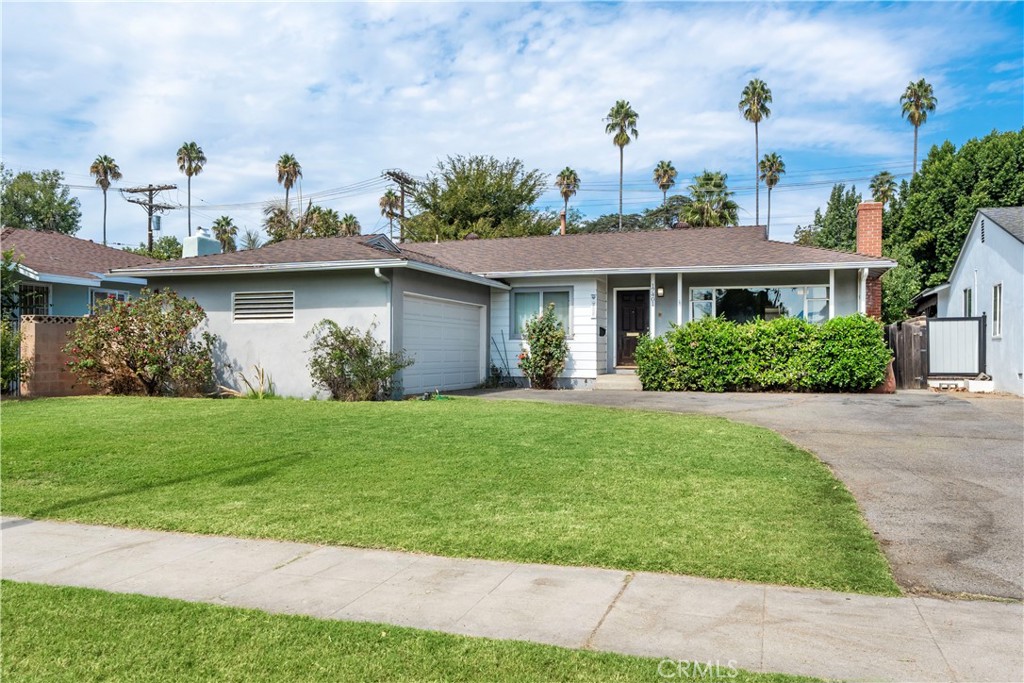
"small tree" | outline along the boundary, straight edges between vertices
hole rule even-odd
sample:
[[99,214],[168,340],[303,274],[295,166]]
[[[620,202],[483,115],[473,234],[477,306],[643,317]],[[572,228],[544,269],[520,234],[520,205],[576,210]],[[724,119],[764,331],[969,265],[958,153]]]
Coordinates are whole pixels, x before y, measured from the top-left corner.
[[519,366],[530,380],[532,387],[539,389],[554,389],[556,378],[564,371],[568,350],[565,329],[555,313],[555,307],[552,302],[540,315],[527,321],[525,325],[525,337],[527,345],[519,355]]
[[306,339],[312,339],[312,345],[309,350],[312,355],[308,365],[315,386],[328,391],[334,400],[357,401],[385,400],[391,397],[393,391],[392,378],[400,370],[413,364],[413,360],[400,353],[387,352],[382,342],[372,337],[373,326],[364,333],[353,327],[342,328],[333,320],[323,319],[306,334]]
[[26,379],[29,368],[28,362],[20,356],[21,333],[16,327],[13,321],[16,311],[20,305],[19,289],[21,277],[17,269],[20,260],[15,258],[13,250],[2,251],[2,271],[0,271],[0,391],[6,391],[9,385],[19,379]]
[[214,369],[212,351],[216,338],[208,332],[197,333],[197,329],[206,319],[205,311],[193,300],[185,299],[168,289],[153,291],[143,289],[138,299],[122,302],[112,298],[99,301],[91,315],[83,318],[69,335],[70,341],[63,350],[69,357],[68,368],[91,387],[105,393],[187,396],[204,394],[212,388]]

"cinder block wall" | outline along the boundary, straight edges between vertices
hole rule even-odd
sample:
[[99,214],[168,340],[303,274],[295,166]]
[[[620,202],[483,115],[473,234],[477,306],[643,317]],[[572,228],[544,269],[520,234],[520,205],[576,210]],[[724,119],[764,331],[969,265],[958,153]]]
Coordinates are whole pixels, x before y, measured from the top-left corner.
[[77,323],[78,317],[65,316],[27,315],[20,319],[22,337],[21,346],[22,358],[29,361],[29,375],[26,381],[22,381],[20,387],[21,397],[34,397],[86,395],[96,393],[83,382],[76,383],[76,376],[66,368],[66,362],[70,359],[61,351],[68,342],[67,334]]

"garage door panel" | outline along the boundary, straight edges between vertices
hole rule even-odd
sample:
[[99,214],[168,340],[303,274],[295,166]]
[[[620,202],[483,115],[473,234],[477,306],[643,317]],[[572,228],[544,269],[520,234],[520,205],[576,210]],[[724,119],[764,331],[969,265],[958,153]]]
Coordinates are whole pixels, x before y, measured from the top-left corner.
[[415,360],[414,364],[403,371],[403,385],[406,393],[419,393],[427,391],[470,388],[478,385],[483,376],[480,365],[482,337],[481,306],[442,301],[405,294],[403,304],[403,343],[406,354]]

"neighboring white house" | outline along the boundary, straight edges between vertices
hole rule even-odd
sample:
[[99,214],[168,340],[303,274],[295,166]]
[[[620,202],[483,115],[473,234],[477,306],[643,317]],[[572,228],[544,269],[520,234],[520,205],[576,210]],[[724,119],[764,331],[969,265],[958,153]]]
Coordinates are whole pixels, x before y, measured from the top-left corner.
[[937,296],[936,311],[938,317],[971,317],[984,316],[986,320],[986,371],[995,381],[995,390],[1024,395],[1024,207],[982,208],[977,213],[947,283],[923,292],[918,298],[933,294]]
[[364,329],[375,325],[375,333],[390,349],[408,352],[416,362],[401,373],[400,384],[406,393],[475,387],[484,381],[492,364],[520,376],[516,363],[524,321],[552,303],[568,329],[570,354],[561,384],[574,387],[592,387],[598,376],[631,367],[638,337],[712,314],[738,320],[794,315],[815,322],[858,312],[880,316],[879,277],[896,263],[881,257],[881,204],[865,203],[860,211],[869,230],[858,226],[862,254],[832,251],[767,240],[762,227],[702,228],[629,233],[565,235],[395,245],[382,235],[288,241],[249,251],[203,256],[119,271],[194,298],[208,311],[210,331],[223,339],[223,359],[239,370],[258,364],[271,373],[280,394],[308,397],[314,393],[307,367],[309,342],[303,336],[323,317]]

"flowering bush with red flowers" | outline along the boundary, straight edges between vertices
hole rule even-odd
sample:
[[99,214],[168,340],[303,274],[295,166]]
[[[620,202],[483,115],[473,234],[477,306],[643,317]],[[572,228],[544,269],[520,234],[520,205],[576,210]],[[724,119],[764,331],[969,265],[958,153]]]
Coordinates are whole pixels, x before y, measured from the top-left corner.
[[70,359],[66,366],[82,380],[102,393],[184,396],[202,395],[212,390],[214,383],[213,348],[216,336],[198,329],[206,322],[206,313],[194,300],[182,298],[172,291],[143,289],[139,298],[127,302],[110,298],[98,301],[91,315],[83,318],[69,334],[70,341],[64,350]]

